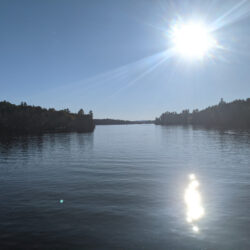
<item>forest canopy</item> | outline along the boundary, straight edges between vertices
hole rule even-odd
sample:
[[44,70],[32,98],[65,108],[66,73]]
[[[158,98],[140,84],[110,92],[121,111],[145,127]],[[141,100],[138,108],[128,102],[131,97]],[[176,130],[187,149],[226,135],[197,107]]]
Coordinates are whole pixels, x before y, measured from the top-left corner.
[[200,111],[196,109],[191,112],[187,109],[182,111],[181,113],[171,112],[167,112],[163,113],[160,117],[155,119],[155,124],[164,125],[189,125],[187,124],[196,125],[200,125],[208,127],[234,128],[246,129],[250,129],[250,98],[244,100],[236,100],[232,102],[227,103],[221,99],[220,104],[209,107]]
[[93,119],[93,114],[90,110],[89,114],[84,114],[83,109],[80,109],[78,113],[72,113],[67,109],[57,111],[52,108],[47,109],[39,106],[33,106],[27,105],[24,101],[19,105],[12,104],[6,101],[2,101],[0,104],[0,134],[27,134],[32,133],[55,132],[67,132],[71,131],[84,132],[92,132],[95,127]]

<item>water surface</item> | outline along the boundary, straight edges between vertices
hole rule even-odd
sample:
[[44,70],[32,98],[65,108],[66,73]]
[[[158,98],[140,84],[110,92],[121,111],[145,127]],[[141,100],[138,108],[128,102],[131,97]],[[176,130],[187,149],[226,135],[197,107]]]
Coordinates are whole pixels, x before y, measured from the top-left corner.
[[[250,133],[246,132],[209,130],[177,126],[167,127],[151,125],[116,125],[111,126],[97,126],[94,134],[84,134],[70,133],[0,139],[0,249],[155,249],[222,249],[229,250],[250,249]],[[196,205],[192,194],[189,198],[190,207],[184,199],[190,183],[190,174],[193,174],[200,184],[194,187],[200,196],[200,201]],[[186,214],[193,208],[192,223]],[[196,219],[199,207],[205,212]]]

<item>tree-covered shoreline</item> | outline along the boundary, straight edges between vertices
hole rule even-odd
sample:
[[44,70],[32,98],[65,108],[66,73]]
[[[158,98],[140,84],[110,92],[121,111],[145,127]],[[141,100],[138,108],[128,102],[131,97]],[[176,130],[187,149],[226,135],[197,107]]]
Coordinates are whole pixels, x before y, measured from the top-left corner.
[[221,98],[220,104],[216,105],[206,108],[200,111],[197,109],[193,110],[193,112],[189,112],[189,110],[184,110],[180,113],[172,112],[167,112],[163,113],[160,117],[155,119],[155,124],[160,125],[193,125],[209,127],[213,127],[233,129],[250,129],[250,98],[244,100],[236,100],[232,102],[226,103]]
[[152,120],[143,120],[133,121],[127,120],[113,119],[108,118],[104,119],[94,119],[95,125],[125,125],[142,124],[152,124],[155,122]]
[[19,105],[12,104],[6,101],[2,101],[0,104],[0,134],[29,134],[51,132],[93,132],[95,125],[93,119],[93,114],[91,110],[88,114],[84,114],[82,109],[77,113],[72,113],[67,109],[58,111],[52,108],[47,109],[37,106],[33,106],[27,105],[24,101]]

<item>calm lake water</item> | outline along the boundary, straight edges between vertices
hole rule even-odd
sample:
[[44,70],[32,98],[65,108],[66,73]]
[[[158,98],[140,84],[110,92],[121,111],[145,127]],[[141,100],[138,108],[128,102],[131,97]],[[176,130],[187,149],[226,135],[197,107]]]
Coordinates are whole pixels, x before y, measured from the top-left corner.
[[148,249],[205,249],[246,250],[250,249],[250,133],[244,132],[207,130],[188,127],[166,127],[151,125],[120,125],[116,126],[97,126],[94,134],[84,134],[70,133],[23,137],[0,140],[0,249]]

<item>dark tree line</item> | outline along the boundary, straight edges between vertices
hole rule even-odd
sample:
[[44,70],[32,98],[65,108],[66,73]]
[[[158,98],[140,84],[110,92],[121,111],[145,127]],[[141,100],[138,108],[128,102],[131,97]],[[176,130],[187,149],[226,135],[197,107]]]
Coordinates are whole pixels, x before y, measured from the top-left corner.
[[94,119],[95,124],[98,125],[121,125],[138,124],[152,124],[154,123],[153,119],[152,121],[148,120],[138,121],[131,121],[127,120],[111,119],[107,118],[105,119]]
[[163,113],[160,117],[155,119],[155,124],[164,125],[189,125],[187,124],[195,125],[199,125],[209,127],[231,128],[250,129],[250,98],[244,100],[236,100],[232,102],[228,103],[224,102],[222,98],[218,105],[212,106],[200,111],[197,109],[190,112],[188,110],[184,110],[180,113],[172,112],[167,112]]
[[88,115],[83,113],[85,112],[81,109],[77,114],[71,112],[67,109],[57,111],[52,108],[48,109],[37,106],[30,106],[23,102],[19,105],[12,104],[6,101],[2,101],[4,102],[0,102],[0,134],[28,134],[32,133],[55,132],[67,132],[71,131],[84,132],[91,132],[94,130],[95,126],[93,119],[93,114],[91,110]]

